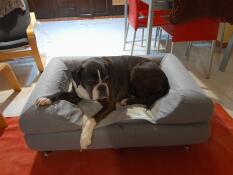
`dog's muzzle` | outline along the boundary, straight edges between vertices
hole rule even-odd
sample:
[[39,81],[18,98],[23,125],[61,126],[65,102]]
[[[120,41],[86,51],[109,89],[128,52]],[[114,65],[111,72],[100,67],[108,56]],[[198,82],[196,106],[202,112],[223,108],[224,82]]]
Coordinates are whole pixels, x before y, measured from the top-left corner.
[[109,89],[106,83],[102,83],[98,84],[93,88],[92,99],[95,100],[101,99],[105,99],[109,97]]

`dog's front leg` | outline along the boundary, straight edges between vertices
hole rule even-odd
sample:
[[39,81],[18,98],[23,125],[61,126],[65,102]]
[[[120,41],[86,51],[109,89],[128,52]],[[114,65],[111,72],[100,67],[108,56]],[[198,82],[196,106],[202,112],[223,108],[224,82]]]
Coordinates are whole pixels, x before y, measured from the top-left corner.
[[91,143],[91,140],[94,128],[95,128],[96,124],[100,121],[115,109],[115,106],[113,105],[107,105],[105,104],[101,110],[96,114],[92,117],[88,118],[88,117],[84,115],[83,121],[82,134],[81,132],[80,142],[80,146],[81,150],[86,149],[87,149],[87,145],[88,147]]
[[38,98],[35,103],[38,106],[42,106],[49,105],[56,101],[61,100],[65,100],[70,102],[74,104],[78,103],[81,99],[73,92],[57,92],[57,93],[50,95]]
[[88,118],[85,114],[83,117],[82,131],[80,139],[80,150],[82,151],[83,149],[87,149],[87,146],[91,144],[91,140],[94,128],[95,128],[96,124],[96,123],[95,119],[91,117],[92,118]]

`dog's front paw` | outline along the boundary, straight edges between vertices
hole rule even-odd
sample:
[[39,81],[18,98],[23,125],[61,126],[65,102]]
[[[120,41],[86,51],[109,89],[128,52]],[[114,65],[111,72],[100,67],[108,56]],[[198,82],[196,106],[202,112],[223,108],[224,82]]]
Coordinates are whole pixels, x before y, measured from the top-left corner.
[[96,122],[95,119],[91,118],[92,119],[88,119],[84,124],[83,122],[83,127],[80,139],[80,148],[81,150],[86,149],[87,149],[87,147],[91,144],[91,140],[94,127],[96,126]]
[[87,149],[87,148],[91,143],[91,136],[87,135],[83,135],[82,133],[80,141],[80,147],[81,151]]
[[53,102],[48,98],[44,97],[41,97],[37,99],[35,103],[37,106],[42,106],[49,105]]

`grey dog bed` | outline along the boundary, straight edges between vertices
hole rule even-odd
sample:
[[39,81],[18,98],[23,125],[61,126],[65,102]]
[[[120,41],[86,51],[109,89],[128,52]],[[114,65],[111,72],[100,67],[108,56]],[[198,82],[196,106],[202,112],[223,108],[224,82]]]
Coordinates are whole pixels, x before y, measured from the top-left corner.
[[[176,145],[200,143],[206,140],[210,133],[210,127],[209,123],[213,110],[213,105],[210,99],[206,97],[181,63],[174,55],[168,54],[161,56],[155,56],[150,58],[160,60],[162,69],[168,77],[171,88],[168,94],[157,101],[149,112],[138,106],[120,107],[99,123],[94,131],[92,145],[88,148],[112,148],[129,147],[152,146],[161,146]],[[82,114],[92,115],[102,108],[99,104],[82,100],[81,104],[75,105],[65,101],[59,101],[50,106],[38,107],[35,104],[36,99],[48,95],[61,91],[67,91],[70,87],[70,71],[76,66],[80,65],[82,60],[88,59],[88,57],[68,57],[64,58],[55,58],[49,63],[25,105],[20,118],[20,126],[25,135],[25,139],[29,147],[36,150],[57,150],[80,149],[79,142],[81,131]]]

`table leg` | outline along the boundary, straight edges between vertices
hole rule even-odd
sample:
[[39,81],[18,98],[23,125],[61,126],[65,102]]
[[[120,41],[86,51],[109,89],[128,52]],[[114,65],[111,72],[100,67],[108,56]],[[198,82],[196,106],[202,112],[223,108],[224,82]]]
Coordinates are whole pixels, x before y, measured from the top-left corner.
[[152,32],[153,24],[154,12],[153,14],[154,8],[154,1],[156,0],[151,0],[149,6],[149,11],[148,16],[149,14],[148,18],[147,29],[147,37],[146,50],[146,54],[150,54],[151,44]]
[[231,52],[233,47],[233,33],[230,40],[231,41],[229,41],[226,49],[225,49],[223,58],[219,68],[220,71],[225,72],[227,65],[230,59]]
[[127,26],[128,20],[127,22],[127,17],[128,13],[127,15],[128,11],[128,2],[127,1],[129,0],[124,0],[124,18],[125,22],[123,23],[125,23],[124,28],[124,47],[123,45],[124,48],[123,48],[125,51],[125,46],[127,37]]

